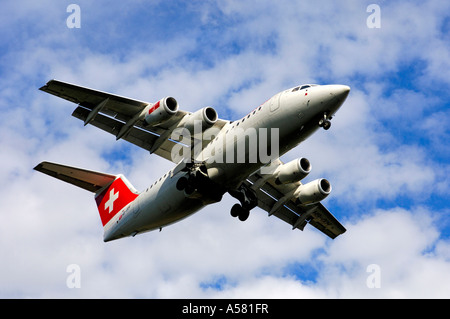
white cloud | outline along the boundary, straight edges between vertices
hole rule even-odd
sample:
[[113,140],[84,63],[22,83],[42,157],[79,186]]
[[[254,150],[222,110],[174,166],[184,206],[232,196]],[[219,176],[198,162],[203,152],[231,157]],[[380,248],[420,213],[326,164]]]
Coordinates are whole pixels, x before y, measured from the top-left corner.
[[[444,246],[448,244],[439,240],[439,233],[429,212],[422,210],[411,212],[401,209],[395,209],[388,211],[380,211],[357,222],[348,226],[348,234],[339,241],[333,242],[324,261],[325,265],[335,266],[336,271],[324,275],[320,280],[334,282],[337,297],[357,298],[362,297],[408,298],[447,298],[450,293],[448,286],[450,277],[442,274],[447,273],[450,266],[447,259],[434,255],[436,244]],[[372,264],[380,265],[381,287],[370,289],[366,284],[366,280],[369,274],[366,267]],[[432,267],[436,267],[437,272],[430,271]]]
[[[412,213],[401,209],[395,209],[388,211],[378,211],[371,215],[364,215],[361,220],[347,225],[348,233],[344,236],[325,246],[325,252],[315,261],[318,269],[318,277],[314,282],[300,280],[290,276],[277,277],[273,275],[245,278],[238,284],[216,292],[218,297],[233,298],[422,298],[448,298],[450,294],[448,273],[450,269],[448,254],[440,253],[449,249],[448,243],[439,239],[439,233],[429,212],[421,210]],[[379,282],[376,286],[372,284],[371,280],[376,270]]]

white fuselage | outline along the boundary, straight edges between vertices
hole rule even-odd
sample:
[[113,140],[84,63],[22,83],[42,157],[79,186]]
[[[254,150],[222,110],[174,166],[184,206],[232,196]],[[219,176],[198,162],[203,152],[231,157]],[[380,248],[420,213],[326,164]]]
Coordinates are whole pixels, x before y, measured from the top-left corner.
[[[306,88],[296,87],[279,93],[239,120],[230,123],[223,127],[209,144],[194,158],[205,163],[211,180],[221,185],[226,189],[236,189],[248,176],[268,163],[270,159],[276,159],[300,143],[321,127],[317,124],[326,112],[326,118],[330,119],[342,104],[348,93],[349,87],[340,85],[332,85],[318,86],[314,85]],[[179,178],[186,175],[186,171],[175,172],[175,168],[165,174],[142,193],[104,226],[104,242],[115,239],[161,228],[180,220],[194,213],[213,201],[206,201],[201,198],[191,198],[186,196],[184,192],[177,189],[176,185]]]

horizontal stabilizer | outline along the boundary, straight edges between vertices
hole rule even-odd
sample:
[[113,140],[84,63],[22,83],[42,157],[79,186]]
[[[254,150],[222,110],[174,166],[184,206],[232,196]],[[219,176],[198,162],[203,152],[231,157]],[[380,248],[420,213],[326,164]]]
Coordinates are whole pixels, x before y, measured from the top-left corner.
[[109,184],[113,182],[117,176],[108,174],[97,172],[87,170],[48,162],[43,162],[39,164],[33,169],[53,177],[69,183],[84,189],[95,193]]

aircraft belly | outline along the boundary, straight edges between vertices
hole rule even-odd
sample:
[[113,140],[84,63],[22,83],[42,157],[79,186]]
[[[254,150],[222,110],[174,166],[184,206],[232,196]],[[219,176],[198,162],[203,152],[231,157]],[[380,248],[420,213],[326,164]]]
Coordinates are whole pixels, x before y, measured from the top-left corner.
[[128,227],[133,231],[141,232],[159,229],[181,220],[196,212],[203,207],[202,201],[195,199],[190,199],[185,197],[184,192],[178,190],[175,188],[170,198],[159,198],[157,197],[144,206],[144,210],[141,218]]

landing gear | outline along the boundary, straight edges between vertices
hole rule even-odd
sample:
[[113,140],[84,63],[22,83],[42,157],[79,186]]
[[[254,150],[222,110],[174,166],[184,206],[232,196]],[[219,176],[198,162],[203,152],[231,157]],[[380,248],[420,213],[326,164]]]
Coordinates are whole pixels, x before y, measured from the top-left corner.
[[197,190],[199,186],[198,180],[194,177],[193,176],[189,176],[189,178],[183,177],[179,178],[179,179],[176,184],[176,188],[180,191],[184,191],[187,196],[189,197],[194,194]]
[[250,212],[250,210],[257,206],[257,199],[256,195],[253,190],[247,187],[243,184],[238,190],[229,191],[230,195],[234,197],[240,201],[240,204],[235,204],[231,209],[230,213],[232,217],[238,217],[240,221],[244,221],[248,219]]
[[188,193],[192,193],[201,187],[201,186],[209,181],[207,174],[206,168],[200,164],[194,164],[188,168],[188,174],[179,178],[176,184],[176,188],[180,191],[184,191]]
[[235,204],[231,209],[231,213],[230,211],[232,217],[237,217],[242,221],[246,221],[249,216],[250,211],[249,210],[244,208],[239,204]]
[[331,122],[327,120],[327,121],[324,122],[323,125],[324,130],[328,130],[331,126]]
[[331,122],[329,121],[327,113],[325,112],[323,115],[323,119],[322,117],[319,121],[319,126],[325,128],[323,129],[328,130],[331,126]]
[[186,177],[182,177],[177,181],[176,186],[176,188],[180,191],[184,190],[188,185],[188,179]]
[[195,164],[197,165],[193,165],[187,169],[188,174],[179,178],[176,184],[176,188],[180,191],[184,191],[185,196],[192,199],[198,199],[202,200],[204,204],[212,203],[221,201],[223,195],[226,191],[219,185],[218,185],[209,179],[205,166],[200,164],[199,165]]

